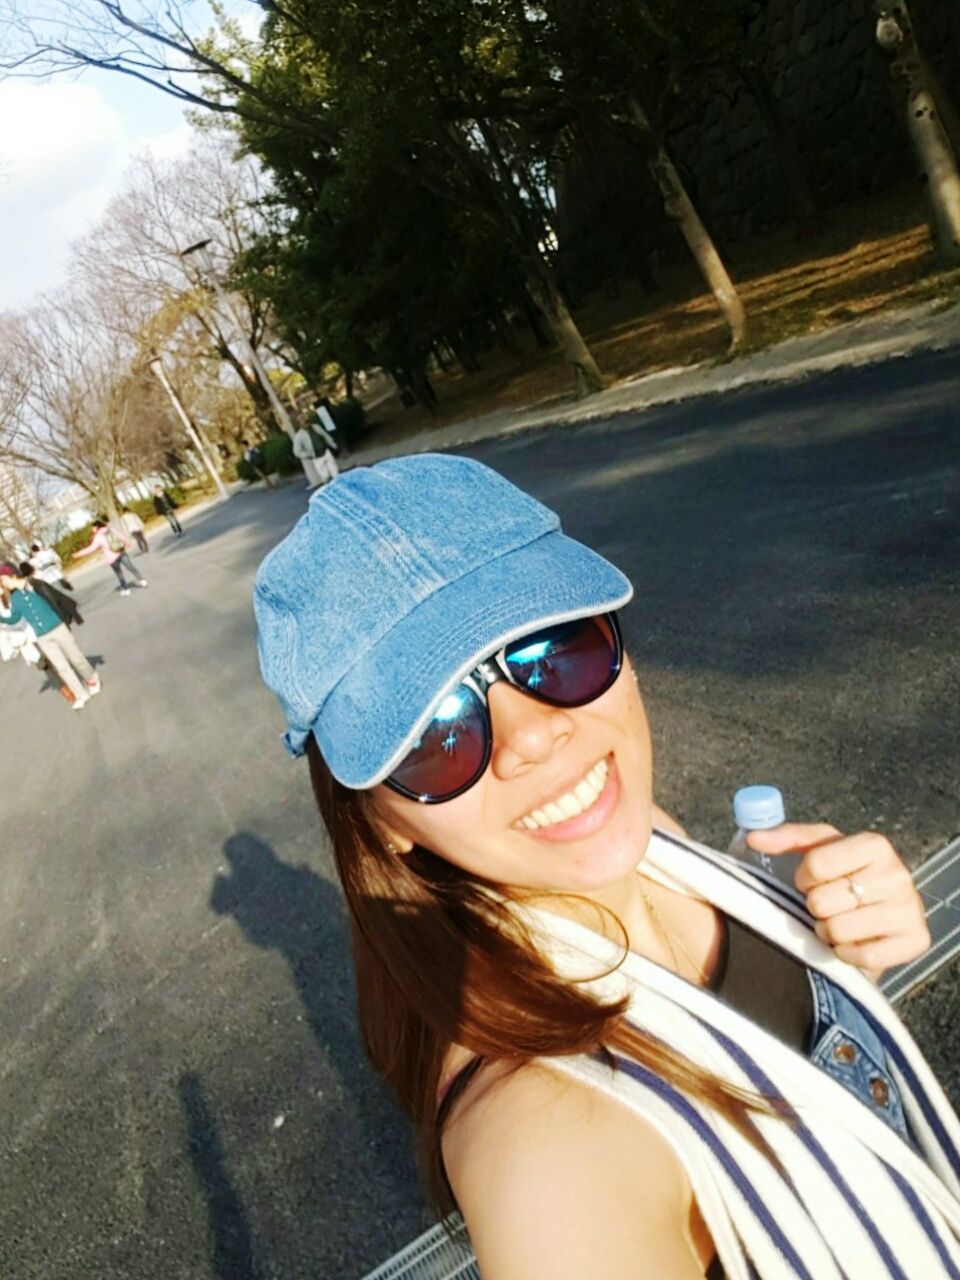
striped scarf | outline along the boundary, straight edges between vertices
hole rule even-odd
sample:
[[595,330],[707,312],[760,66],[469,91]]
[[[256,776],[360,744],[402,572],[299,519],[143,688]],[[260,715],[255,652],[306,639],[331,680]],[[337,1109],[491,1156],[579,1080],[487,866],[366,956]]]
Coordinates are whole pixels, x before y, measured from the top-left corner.
[[638,1112],[668,1140],[682,1163],[729,1280],[960,1280],[960,1124],[913,1040],[877,987],[818,940],[800,894],[694,842],[655,832],[642,865],[643,874],[673,889],[702,897],[836,983],[857,1004],[881,1037],[919,1151],[914,1149],[838,1081],[713,995],[632,951],[613,973],[605,972],[622,957],[620,949],[590,929],[538,907],[519,908],[541,949],[560,974],[579,981],[592,974],[591,989],[604,1000],[628,996],[628,1018],[705,1070],[743,1090],[783,1099],[798,1117],[790,1122],[759,1112],[752,1116],[780,1168],[709,1104],[690,1097],[630,1059],[617,1057],[614,1065],[588,1056],[551,1059],[544,1064],[593,1086]]

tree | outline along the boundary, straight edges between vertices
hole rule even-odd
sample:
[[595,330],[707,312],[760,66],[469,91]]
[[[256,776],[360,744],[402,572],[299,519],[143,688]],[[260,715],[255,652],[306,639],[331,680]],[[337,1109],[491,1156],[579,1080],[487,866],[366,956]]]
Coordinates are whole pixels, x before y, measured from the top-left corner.
[[924,61],[917,44],[909,11],[905,0],[874,0],[877,42],[890,59],[890,73],[924,185],[932,233],[937,254],[944,263],[952,265],[960,263],[960,176],[955,155],[937,109],[936,97],[927,75]]
[[5,557],[12,557],[39,538],[42,524],[43,494],[42,477],[32,468],[12,465],[0,456],[0,549]]
[[[82,16],[71,16],[60,36],[49,25],[21,20],[26,46],[12,62],[23,70],[65,70],[94,64],[147,80],[184,101],[237,117],[253,150],[270,143],[274,159],[288,147],[287,188],[296,190],[295,208],[307,208],[353,147],[358,121],[365,139],[376,133],[384,155],[390,150],[394,172],[406,174],[432,194],[488,222],[516,256],[527,289],[541,307],[583,393],[599,388],[601,375],[571,315],[556,276],[543,202],[496,122],[481,115],[482,100],[474,93],[469,61],[477,39],[486,37],[488,24],[449,0],[411,5],[405,0],[299,3],[284,6],[263,0],[266,15],[261,46],[245,39],[237,26],[222,18],[216,37],[200,39],[189,33],[183,10],[173,1],[159,15],[146,9],[135,17],[108,0],[92,0]],[[498,21],[514,13],[516,4],[493,5]]]
[[25,313],[6,316],[0,334],[5,385],[10,388],[9,407],[0,421],[0,459],[19,468],[30,468],[58,481],[78,484],[90,495],[98,509],[117,514],[117,488],[125,478],[135,478],[146,462],[138,433],[143,423],[143,385],[131,371],[132,349],[118,349],[115,334],[85,297],[63,291],[45,298]]
[[181,250],[211,234],[210,254],[220,275],[227,279],[264,224],[258,207],[266,192],[261,169],[252,158],[237,158],[237,137],[222,130],[200,132],[188,154],[175,162],[161,162],[148,153],[134,161],[126,187],[110,204],[97,226],[73,247],[73,266],[89,281],[89,288],[109,292],[119,328],[130,338],[163,315],[171,322],[158,341],[182,340],[194,358],[210,368],[221,362],[229,366],[251,399],[262,422],[269,428],[275,423],[265,390],[236,345],[239,336],[256,350],[268,344],[271,320],[263,295],[242,287],[232,292],[231,309],[242,327],[242,335],[234,332],[233,317],[221,314],[195,257],[181,257]]
[[746,316],[732,279],[680,176],[667,145],[667,131],[677,87],[689,67],[688,12],[681,0],[658,5],[656,12],[637,0],[599,0],[587,7],[574,0],[552,0],[533,11],[522,6],[527,71],[514,110],[526,127],[542,133],[580,124],[616,130],[638,147],[659,193],[664,210],[685,241],[728,326],[731,351],[743,345],[746,330]]

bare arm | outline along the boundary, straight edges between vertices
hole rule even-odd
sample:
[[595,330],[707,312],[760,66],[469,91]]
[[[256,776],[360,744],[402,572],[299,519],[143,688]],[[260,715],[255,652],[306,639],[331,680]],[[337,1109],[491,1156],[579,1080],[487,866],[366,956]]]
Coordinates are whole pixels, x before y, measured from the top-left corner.
[[688,1226],[693,1203],[688,1180],[671,1147],[652,1126],[603,1095],[535,1064],[486,1085],[480,1077],[450,1125],[442,1143],[447,1172],[468,1226],[484,1280],[521,1280],[548,1275],[554,1280],[641,1280],[668,1276],[673,1280],[702,1280],[704,1272],[691,1244]]

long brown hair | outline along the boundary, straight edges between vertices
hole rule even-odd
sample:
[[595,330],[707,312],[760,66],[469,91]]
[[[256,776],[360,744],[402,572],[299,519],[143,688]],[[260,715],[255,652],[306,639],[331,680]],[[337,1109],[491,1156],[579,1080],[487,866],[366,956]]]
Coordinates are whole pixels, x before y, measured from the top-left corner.
[[453,1207],[452,1193],[443,1170],[441,1142],[444,1113],[438,1113],[438,1095],[445,1056],[451,1044],[463,1046],[480,1059],[519,1063],[540,1057],[619,1050],[694,1097],[716,1106],[741,1129],[755,1133],[748,1112],[765,1104],[697,1068],[678,1053],[625,1020],[626,999],[605,1005],[584,989],[559,978],[539,954],[510,907],[510,889],[483,881],[421,847],[403,856],[387,848],[377,826],[369,793],[350,790],[333,778],[312,736],[307,747],[311,778],[320,812],[330,836],[351,919],[361,1036],[371,1062],[417,1127],[427,1188],[442,1213]]

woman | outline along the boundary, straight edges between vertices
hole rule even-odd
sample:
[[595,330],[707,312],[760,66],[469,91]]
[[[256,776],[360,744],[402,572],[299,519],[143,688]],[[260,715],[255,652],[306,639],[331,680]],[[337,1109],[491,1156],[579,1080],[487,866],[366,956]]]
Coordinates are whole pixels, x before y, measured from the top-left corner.
[[93,697],[101,691],[101,682],[60,616],[46,600],[28,587],[27,580],[8,562],[0,565],[0,600],[4,607],[4,623],[13,626],[25,623],[33,630],[36,646],[73,696],[72,710],[82,710]]
[[149,553],[149,547],[145,535],[145,526],[141,517],[128,506],[124,506],[121,511],[119,524],[125,535],[135,541],[141,554]]
[[116,576],[120,595],[126,597],[130,595],[130,584],[124,576],[124,569],[131,575],[134,584],[140,588],[147,588],[148,582],[135,567],[128,554],[128,548],[133,545],[125,533],[121,534],[111,525],[100,518],[92,522],[92,534],[90,542],[84,547],[73,552],[76,557],[84,557],[100,551],[104,563],[108,565]]
[[84,619],[75,600],[44,579],[40,577],[31,561],[23,561],[19,567],[20,576],[34,593],[46,601],[67,627],[83,625]]
[[930,939],[908,871],[885,838],[872,833],[844,837],[828,824],[788,825],[750,838],[765,853],[804,852],[795,894],[686,838],[653,803],[650,740],[641,697],[614,618],[632,589],[612,564],[561,534],[556,516],[479,463],[429,454],[352,471],[314,498],[306,515],[260,568],[254,593],[262,671],[285,711],[288,749],[306,755],[352,917],[360,1017],[368,1054],[419,1127],[431,1188],[462,1208],[485,1280],[719,1276],[820,1279],[960,1276],[960,1126],[912,1041],[867,976],[922,953]]

